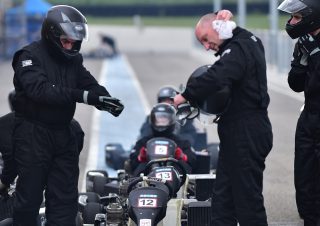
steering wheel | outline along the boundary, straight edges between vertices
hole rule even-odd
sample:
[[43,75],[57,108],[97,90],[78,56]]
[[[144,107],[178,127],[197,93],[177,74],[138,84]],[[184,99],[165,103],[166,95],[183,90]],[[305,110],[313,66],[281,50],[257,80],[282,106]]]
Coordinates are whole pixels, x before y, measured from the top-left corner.
[[165,158],[152,160],[148,162],[145,168],[142,172],[146,175],[150,173],[151,169],[152,166],[156,164],[160,165],[161,166],[168,166],[168,163],[171,163],[172,166],[177,169],[180,174],[181,181],[180,182],[180,186],[181,186],[185,183],[186,179],[186,175],[187,173],[185,167],[177,160],[173,158],[169,157],[170,158]]
[[129,183],[129,184],[127,188],[127,194],[129,194],[132,190],[135,185],[142,181],[145,181],[149,183],[155,182],[162,183],[168,188],[169,193],[170,197],[173,195],[173,191],[171,187],[171,185],[170,187],[167,181],[165,182],[161,179],[153,177],[139,177],[134,179]]

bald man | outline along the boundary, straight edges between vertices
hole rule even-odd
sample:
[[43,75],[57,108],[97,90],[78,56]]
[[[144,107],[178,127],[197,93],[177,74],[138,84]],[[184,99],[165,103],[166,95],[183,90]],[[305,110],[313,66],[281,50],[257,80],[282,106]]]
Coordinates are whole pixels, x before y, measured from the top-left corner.
[[236,226],[238,222],[243,226],[268,226],[262,191],[263,187],[263,172],[265,168],[265,160],[272,147],[273,137],[271,125],[268,116],[267,108],[269,104],[269,96],[267,92],[266,65],[264,48],[260,40],[250,32],[237,26],[228,18],[211,13],[203,16],[196,25],[195,34],[198,40],[206,50],[213,50],[219,59],[203,73],[194,79],[189,79],[185,91],[174,98],[174,102],[176,106],[186,101],[204,106],[208,106],[207,102],[214,105],[211,100],[216,99],[221,90],[231,90],[226,93],[229,103],[218,121],[218,133],[220,140],[220,148],[215,189],[212,201],[212,226]]

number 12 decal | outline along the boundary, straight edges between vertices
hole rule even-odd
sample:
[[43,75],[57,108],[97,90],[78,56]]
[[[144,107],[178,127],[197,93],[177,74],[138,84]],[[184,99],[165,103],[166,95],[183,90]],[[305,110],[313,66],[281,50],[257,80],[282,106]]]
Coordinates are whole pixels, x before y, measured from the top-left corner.
[[146,207],[153,208],[157,207],[157,199],[149,198],[139,198],[138,201],[138,207]]

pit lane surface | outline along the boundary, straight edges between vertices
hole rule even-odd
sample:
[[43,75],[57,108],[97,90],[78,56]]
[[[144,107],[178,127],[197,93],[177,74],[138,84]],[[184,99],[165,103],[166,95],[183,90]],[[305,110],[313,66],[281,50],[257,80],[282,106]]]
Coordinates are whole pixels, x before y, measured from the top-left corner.
[[[86,134],[84,148],[80,157],[80,170],[79,187],[81,191],[85,171],[87,162],[91,157],[98,159],[92,166],[103,167],[103,145],[110,141],[111,136],[117,131],[118,135],[111,138],[127,145],[138,135],[138,131],[132,131],[139,127],[145,117],[137,114],[144,114],[148,108],[156,102],[156,93],[161,86],[168,84],[177,86],[185,82],[190,73],[197,67],[211,62],[183,52],[146,52],[132,51],[120,58],[106,62],[98,60],[85,59],[84,63],[87,68],[99,80],[106,84],[112,95],[119,93],[123,96],[126,106],[125,114],[116,119],[106,113],[97,114],[93,107],[78,103],[75,118],[79,120]],[[265,204],[270,225],[298,225],[299,219],[296,209],[293,178],[294,134],[296,122],[299,114],[299,110],[302,103],[299,99],[295,98],[283,92],[284,89],[275,85],[269,85],[269,92],[271,99],[269,113],[273,128],[274,136],[274,147],[267,159],[264,182],[264,188]],[[0,80],[0,112],[2,116],[9,111],[7,103],[7,94],[12,88],[12,77],[13,73],[9,62],[0,62],[0,69],[1,73]],[[209,141],[217,141],[216,126],[206,128],[209,134]],[[112,84],[119,83],[109,87],[108,83]],[[95,147],[95,152],[89,147]],[[132,92],[127,94],[128,88]],[[124,73],[119,76],[119,71]]]
[[[274,147],[266,161],[266,166],[264,182],[264,188],[265,204],[270,225],[301,225],[296,209],[293,181],[294,131],[300,108],[302,103],[299,98],[291,97],[287,93],[280,90],[271,83],[269,86],[269,92],[271,99],[269,110],[269,115],[272,123],[274,135]],[[198,66],[207,63],[202,59],[189,54],[173,53],[168,54],[164,53],[130,53],[126,55],[126,64],[122,64],[122,70],[126,71],[126,65],[131,69],[129,73],[134,73],[134,79],[138,80],[141,89],[139,92],[145,94],[141,97],[146,99],[150,107],[156,102],[156,94],[161,86],[169,84],[177,86],[181,83],[185,82],[190,73]],[[133,143],[134,138],[138,133],[136,131],[121,129],[122,133],[118,138],[120,143],[130,143],[130,139],[124,139],[130,136]],[[217,142],[216,125],[207,128],[208,136],[210,142]],[[120,121],[121,117],[120,115],[118,125],[110,120],[111,126],[110,134],[114,133],[123,125]],[[136,129],[141,121],[141,118],[134,114],[135,110],[132,109],[130,118],[136,122]],[[99,150],[98,168],[104,168],[103,151]],[[106,142],[100,141],[100,150],[108,140],[107,135],[105,138]],[[112,58],[113,63],[109,63],[109,67],[113,67],[116,60]],[[146,108],[142,103],[145,102],[140,100],[140,105],[141,109]],[[103,124],[106,131],[110,124]],[[116,75],[111,73],[109,79]],[[139,100],[130,100],[138,103]],[[120,91],[125,92],[126,88]],[[116,136],[110,139],[117,139]],[[126,128],[130,128],[129,123]],[[201,129],[201,124],[197,126]],[[132,133],[136,134],[133,137]],[[123,94],[117,93],[121,96]]]

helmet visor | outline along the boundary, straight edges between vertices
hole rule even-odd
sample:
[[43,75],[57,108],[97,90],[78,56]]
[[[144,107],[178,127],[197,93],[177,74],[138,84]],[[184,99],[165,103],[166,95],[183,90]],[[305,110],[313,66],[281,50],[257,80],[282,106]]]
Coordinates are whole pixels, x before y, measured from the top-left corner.
[[174,123],[174,119],[171,114],[169,114],[165,112],[156,112],[153,119],[153,122],[152,122],[154,126],[160,127],[164,127],[172,125]]
[[307,5],[302,2],[298,0],[285,0],[279,5],[278,10],[280,10],[290,14],[297,13],[302,10],[308,7],[307,6]]
[[60,23],[60,25],[64,33],[62,36],[62,38],[66,38],[79,41],[87,41],[88,39],[88,27],[86,23],[74,22],[68,22],[66,23]]

